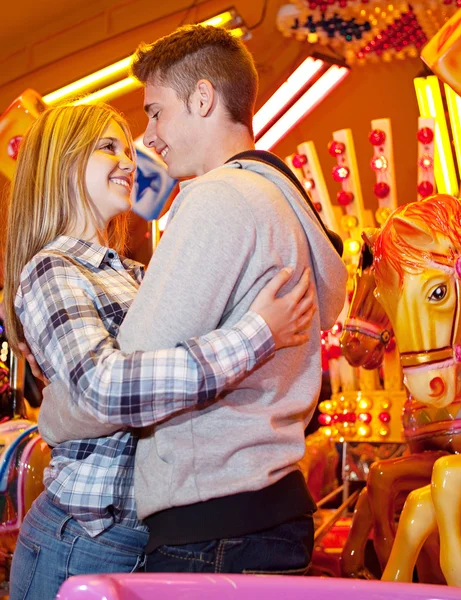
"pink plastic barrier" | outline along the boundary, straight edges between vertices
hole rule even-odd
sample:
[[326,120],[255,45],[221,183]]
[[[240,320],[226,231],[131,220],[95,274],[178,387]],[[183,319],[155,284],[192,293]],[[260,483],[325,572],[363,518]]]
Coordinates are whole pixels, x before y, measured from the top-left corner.
[[310,598],[319,600],[461,600],[461,589],[452,587],[420,584],[409,584],[334,578],[209,574],[109,574],[70,577],[61,587],[56,600],[228,600],[306,600]]

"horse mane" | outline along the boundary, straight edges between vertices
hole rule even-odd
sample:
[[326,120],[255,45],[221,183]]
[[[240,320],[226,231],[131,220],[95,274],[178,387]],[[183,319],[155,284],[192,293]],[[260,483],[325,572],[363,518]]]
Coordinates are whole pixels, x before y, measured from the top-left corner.
[[387,281],[391,281],[393,271],[398,275],[400,288],[403,283],[404,272],[421,272],[427,263],[436,259],[437,255],[426,248],[419,248],[411,245],[398,234],[394,226],[393,219],[398,216],[402,216],[419,224],[424,225],[434,234],[440,234],[449,240],[454,248],[461,248],[461,202],[455,197],[444,194],[438,194],[421,201],[409,203],[398,208],[391,214],[378,235],[373,248],[375,273],[378,278]]

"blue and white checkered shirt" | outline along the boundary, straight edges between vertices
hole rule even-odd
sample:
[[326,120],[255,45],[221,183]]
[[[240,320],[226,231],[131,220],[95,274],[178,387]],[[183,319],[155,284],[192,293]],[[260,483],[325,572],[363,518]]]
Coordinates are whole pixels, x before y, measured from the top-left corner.
[[[152,425],[178,412],[212,400],[225,388],[232,385],[274,352],[274,342],[269,328],[260,316],[250,312],[232,329],[216,331],[205,336],[188,340],[174,349],[123,354],[119,351],[116,338],[120,326],[142,280],[143,266],[118,256],[114,250],[62,235],[39,253],[24,267],[15,303],[17,313],[23,325],[26,339],[43,373],[51,382],[59,380],[69,385],[71,400],[101,421],[134,427]],[[115,522],[138,528],[144,527],[137,519],[133,491],[133,469],[137,438],[134,433],[122,430],[108,437],[64,442],[53,449],[51,463],[44,476],[45,487],[51,500],[78,520],[91,536],[95,536]]]

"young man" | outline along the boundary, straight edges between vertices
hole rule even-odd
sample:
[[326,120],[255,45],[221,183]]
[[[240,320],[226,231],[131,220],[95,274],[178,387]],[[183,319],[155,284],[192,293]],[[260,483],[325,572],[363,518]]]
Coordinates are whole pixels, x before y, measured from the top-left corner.
[[[304,574],[309,564],[313,545],[313,503],[297,465],[304,453],[304,430],[315,408],[321,383],[320,330],[332,327],[345,299],[346,268],[302,198],[285,176],[267,165],[246,160],[228,160],[238,153],[254,148],[252,121],[257,89],[257,75],[252,58],[242,43],[224,30],[199,26],[186,26],[149,46],[141,45],[133,62],[133,73],[145,86],[145,109],[149,120],[143,143],[161,154],[172,177],[194,179],[183,182],[167,228],[139,292],[121,328],[118,339],[123,352],[162,348],[218,327],[231,327],[247,310],[259,290],[281,266],[290,265],[295,269],[293,281],[309,266],[316,288],[316,306],[309,343],[279,352],[215,404],[165,421],[139,441],[136,459],[135,491],[138,514],[148,524],[150,535],[147,551],[147,570]],[[101,435],[98,425],[86,418],[87,435]]]

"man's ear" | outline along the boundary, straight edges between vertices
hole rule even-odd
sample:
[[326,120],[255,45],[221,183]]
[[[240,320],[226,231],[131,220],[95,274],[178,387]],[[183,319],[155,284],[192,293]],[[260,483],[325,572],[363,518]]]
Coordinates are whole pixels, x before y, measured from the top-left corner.
[[196,91],[196,98],[198,105],[198,111],[201,117],[207,117],[214,105],[216,93],[214,88],[210,81],[205,79],[198,80]]

